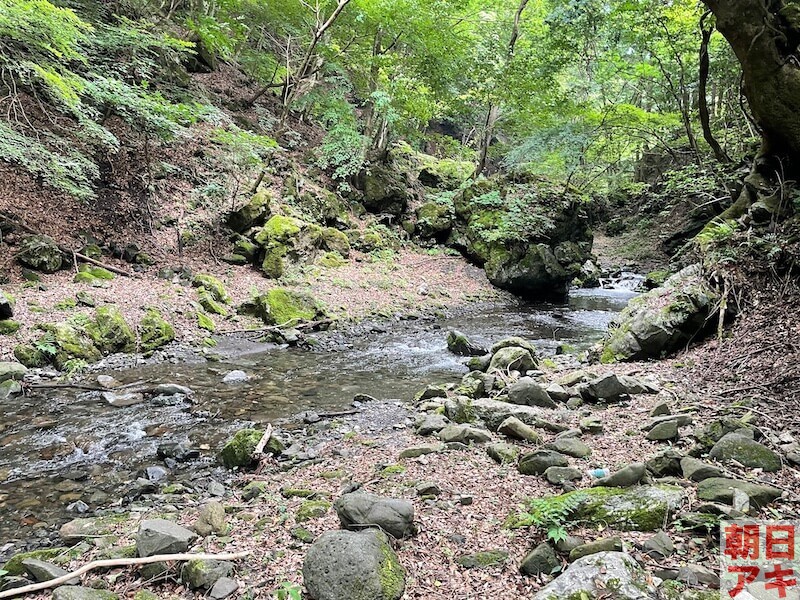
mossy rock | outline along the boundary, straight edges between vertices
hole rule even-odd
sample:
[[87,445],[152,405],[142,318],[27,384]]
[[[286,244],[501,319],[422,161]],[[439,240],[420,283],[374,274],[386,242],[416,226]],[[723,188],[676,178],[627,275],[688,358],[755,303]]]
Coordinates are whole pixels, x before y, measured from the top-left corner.
[[94,279],[108,281],[115,279],[114,273],[102,267],[88,264],[81,264],[78,269],[78,274],[86,274]]
[[173,326],[163,318],[162,314],[156,308],[148,308],[146,313],[139,326],[140,342],[140,349],[145,354],[149,354],[171,342],[175,339],[175,330]]
[[255,243],[264,246],[276,243],[287,243],[301,232],[305,224],[302,220],[292,217],[280,215],[275,215],[269,219],[266,223],[256,234],[254,239]]
[[97,349],[104,354],[119,352],[130,353],[136,350],[136,336],[117,308],[112,306],[105,306],[97,309],[93,320],[85,325],[85,330]]
[[324,516],[329,511],[332,506],[330,502],[321,500],[307,500],[301,504],[297,511],[295,518],[298,523],[303,522]]
[[62,369],[69,360],[78,359],[91,363],[99,361],[103,355],[91,339],[86,334],[82,327],[66,322],[50,324],[44,324],[39,326],[46,334],[43,339],[55,348],[53,362],[57,368]]
[[198,302],[207,313],[227,317],[229,313],[222,303],[215,300],[214,296],[205,289],[201,289],[198,293]]
[[455,217],[452,203],[431,201],[422,205],[417,212],[417,217],[416,230],[419,236],[424,239],[437,238],[444,236],[442,240],[446,239],[446,236],[453,227]]
[[345,258],[349,257],[350,249],[350,243],[346,234],[336,229],[329,227],[323,229],[321,233],[322,248],[332,252],[336,252]]
[[309,294],[284,288],[275,288],[256,299],[256,303],[260,305],[262,319],[268,324],[295,324],[299,322],[315,320],[324,316],[325,312],[318,302]]
[[20,253],[18,255],[18,259],[23,265],[35,270],[47,273],[54,273],[63,267],[63,254],[53,239],[47,236],[41,235],[33,235],[27,237],[22,241]]
[[462,567],[468,569],[480,569],[500,566],[508,560],[509,553],[501,550],[479,552],[459,557],[456,562]]
[[270,214],[270,204],[273,200],[271,193],[266,190],[261,190],[252,197],[248,203],[238,210],[229,214],[226,220],[226,224],[235,232],[242,233],[255,226],[264,222]]
[[198,327],[204,330],[208,331],[212,333],[216,331],[216,325],[213,319],[208,315],[201,311],[197,311],[196,315]]
[[348,264],[348,261],[341,256],[338,252],[326,252],[325,254],[316,260],[315,264],[327,268],[339,268]]
[[3,565],[2,569],[8,572],[9,575],[16,576],[24,575],[26,571],[22,564],[24,560],[32,559],[56,563],[65,563],[74,558],[76,552],[66,547],[55,547],[35,550],[16,554],[12,557]]
[[0,320],[0,335],[13,335],[20,329],[21,325],[18,321],[7,319],[5,320]]
[[13,351],[14,357],[22,364],[28,368],[39,368],[45,366],[48,362],[48,357],[42,352],[31,344],[22,344],[16,346]]
[[215,277],[207,274],[198,274],[192,279],[192,286],[198,288],[206,293],[214,301],[225,304],[230,304],[231,298],[221,281]]
[[220,453],[220,459],[225,467],[231,469],[239,467],[247,467],[253,464],[253,454],[257,445],[265,432],[253,429],[241,429],[225,444]]

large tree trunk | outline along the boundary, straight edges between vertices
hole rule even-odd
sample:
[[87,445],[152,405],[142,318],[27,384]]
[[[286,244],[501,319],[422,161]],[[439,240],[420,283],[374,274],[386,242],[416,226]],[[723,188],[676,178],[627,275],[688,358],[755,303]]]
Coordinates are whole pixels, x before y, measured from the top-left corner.
[[784,0],[702,0],[717,18],[717,28],[728,41],[742,66],[744,92],[762,135],[762,147],[755,169],[765,176],[795,177],[800,170],[800,63],[796,54],[800,40],[800,20],[792,18],[793,12]]

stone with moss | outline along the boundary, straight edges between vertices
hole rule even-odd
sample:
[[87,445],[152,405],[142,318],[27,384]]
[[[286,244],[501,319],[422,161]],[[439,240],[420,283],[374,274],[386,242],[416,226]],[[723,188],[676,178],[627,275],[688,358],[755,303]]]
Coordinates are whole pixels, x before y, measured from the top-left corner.
[[62,369],[67,362],[74,359],[84,360],[88,363],[97,362],[102,358],[102,354],[86,334],[82,327],[77,324],[62,322],[58,323],[46,324],[38,326],[45,332],[45,336],[37,343],[41,346],[46,346],[54,352],[50,357],[57,368]]
[[161,313],[155,308],[148,308],[139,326],[140,346],[142,353],[149,354],[175,340],[175,329],[169,322],[165,320]]
[[270,213],[270,204],[273,200],[272,194],[266,190],[260,190],[241,208],[232,212],[227,216],[226,223],[235,232],[242,233],[254,226],[261,224],[266,220]]
[[208,331],[212,333],[216,331],[216,325],[213,319],[208,315],[201,311],[197,311],[196,315],[198,327],[204,330]]
[[215,299],[213,295],[204,289],[201,289],[198,293],[198,302],[207,313],[217,315],[224,317],[228,317],[228,311],[223,304]]
[[13,556],[3,565],[2,570],[6,571],[9,575],[18,576],[25,574],[25,569],[21,562],[31,559],[64,564],[68,562],[73,558],[75,553],[66,547],[56,547],[54,548],[45,548],[17,554]]
[[85,331],[96,347],[101,353],[106,354],[121,352],[129,353],[136,350],[136,336],[118,309],[112,306],[105,306],[97,309],[94,318],[85,325]]
[[298,523],[303,522],[322,517],[329,511],[332,506],[330,502],[322,500],[307,500],[301,504],[296,513],[295,518]]
[[405,589],[405,572],[396,555],[389,544],[387,536],[378,530],[371,529],[362,532],[332,531],[322,534],[310,547],[303,564],[303,579],[310,596],[317,600],[400,600]]
[[32,269],[46,273],[54,273],[63,267],[63,254],[54,240],[48,236],[40,235],[32,235],[23,239],[18,256],[18,260],[24,265]]
[[84,273],[90,275],[92,278],[107,281],[115,279],[114,273],[103,267],[84,263],[79,266],[78,270],[79,274]]
[[424,239],[441,239],[443,242],[447,237],[454,224],[455,217],[452,202],[448,202],[431,201],[422,205],[417,211],[416,231],[419,236]]
[[736,462],[750,468],[759,468],[766,472],[776,472],[782,468],[781,457],[769,448],[747,436],[732,432],[722,437],[713,447],[709,453],[709,457],[724,463]]
[[398,216],[404,213],[413,194],[404,175],[394,164],[378,163],[370,163],[362,172],[359,177],[362,183],[361,188],[363,192],[362,202],[369,212],[390,214]]
[[345,258],[349,257],[350,249],[350,243],[346,234],[334,228],[328,227],[322,230],[321,235],[322,245],[323,249],[333,252],[336,252]]
[[185,583],[190,589],[209,589],[220,579],[227,576],[233,570],[233,564],[229,562],[216,560],[204,560],[196,559],[185,562],[181,569],[181,581]]
[[39,368],[44,366],[48,363],[48,359],[47,355],[37,348],[30,344],[21,344],[14,347],[13,353],[15,358],[24,366],[30,368]]
[[20,329],[21,325],[18,321],[16,321],[9,319],[0,320],[0,335],[12,335]]
[[192,283],[193,287],[198,288],[206,293],[213,301],[225,304],[230,304],[231,298],[224,285],[220,280],[213,276],[206,274],[198,274],[193,278]]
[[133,600],[159,600],[159,596],[152,592],[148,590],[139,590],[134,596]]
[[238,431],[223,447],[220,453],[220,459],[225,467],[231,469],[239,467],[248,467],[254,463],[253,454],[257,445],[261,439],[264,432],[256,429],[243,429]]
[[315,298],[309,294],[302,292],[285,288],[275,288],[255,300],[261,307],[261,316],[265,323],[273,325],[296,324],[305,321],[312,321],[324,317],[325,311]]
[[52,600],[119,600],[118,594],[103,590],[80,586],[65,585],[54,590],[51,597]]
[[462,567],[468,569],[480,569],[501,566],[508,560],[509,552],[502,550],[491,550],[461,556],[455,561]]
[[344,266],[347,264],[347,260],[342,257],[338,252],[327,252],[316,260],[315,264],[327,268],[339,268]]

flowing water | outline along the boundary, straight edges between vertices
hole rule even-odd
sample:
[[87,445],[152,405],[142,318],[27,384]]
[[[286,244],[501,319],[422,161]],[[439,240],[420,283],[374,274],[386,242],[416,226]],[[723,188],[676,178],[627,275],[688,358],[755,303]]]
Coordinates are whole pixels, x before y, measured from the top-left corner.
[[[148,402],[125,408],[110,407],[95,394],[58,388],[4,405],[0,430],[0,538],[0,549],[9,540],[51,535],[53,525],[75,517],[75,502],[84,503],[91,509],[122,496],[144,467],[163,464],[156,456],[156,447],[167,441],[187,441],[204,455],[194,463],[177,466],[165,481],[212,464],[215,452],[232,431],[252,422],[265,423],[310,410],[321,412],[347,409],[358,392],[380,399],[410,399],[425,383],[457,381],[466,371],[461,359],[447,352],[444,332],[454,327],[484,346],[514,334],[533,341],[544,354],[553,354],[559,344],[567,343],[581,350],[600,339],[613,316],[627,304],[639,279],[623,278],[623,284],[609,289],[575,290],[566,304],[529,304],[515,301],[469,306],[457,316],[436,320],[409,321],[372,329],[371,333],[349,340],[332,335],[337,342],[325,345],[326,350],[292,350],[265,347],[224,362],[165,364],[113,373],[122,383],[140,380],[176,383],[191,387],[195,393],[195,403],[159,404]],[[253,376],[248,382],[234,385],[222,383],[225,373],[240,369]]]

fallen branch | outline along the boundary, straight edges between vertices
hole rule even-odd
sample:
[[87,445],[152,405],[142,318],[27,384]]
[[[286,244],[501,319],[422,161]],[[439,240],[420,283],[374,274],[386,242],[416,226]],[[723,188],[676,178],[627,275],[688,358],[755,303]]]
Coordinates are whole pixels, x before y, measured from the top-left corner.
[[258,460],[263,454],[264,449],[269,441],[272,435],[273,429],[272,424],[268,424],[265,432],[255,448],[252,456],[254,460]]
[[[287,326],[291,321],[280,325],[275,325],[254,329],[242,329],[223,331],[218,332],[217,335],[229,335],[245,333],[250,334],[260,334],[268,332],[276,332]],[[292,327],[295,329],[301,330],[308,329],[312,329],[325,325],[333,324],[334,319],[323,319],[317,321],[302,323]]]
[[0,593],[0,599],[13,597],[52,588],[66,583],[73,579],[93,570],[103,568],[140,565],[173,561],[206,560],[232,561],[244,558],[249,555],[249,551],[225,554],[166,554],[140,558],[122,559],[109,559],[93,561],[69,573],[57,578],[43,582],[32,584]]
[[347,411],[334,412],[322,413],[318,413],[318,415],[321,419],[338,418],[336,417],[355,415],[361,412],[358,410],[349,410]]

